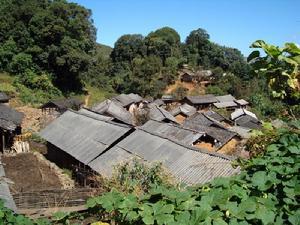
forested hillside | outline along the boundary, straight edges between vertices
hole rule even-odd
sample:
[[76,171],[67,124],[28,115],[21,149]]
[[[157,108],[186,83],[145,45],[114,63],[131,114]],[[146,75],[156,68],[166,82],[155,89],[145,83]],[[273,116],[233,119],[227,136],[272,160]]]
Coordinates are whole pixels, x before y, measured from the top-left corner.
[[166,85],[173,82],[176,78],[177,69],[184,63],[188,63],[193,67],[213,68],[234,73],[238,77],[248,77],[248,68],[241,53],[236,49],[221,46],[210,41],[208,33],[202,29],[192,31],[185,41],[180,40],[180,36],[173,28],[165,27],[151,32],[145,37],[138,34],[130,34],[124,35],[118,39],[112,51],[106,47],[96,44],[95,28],[91,16],[91,11],[79,5],[65,1],[11,0],[1,0],[0,49],[0,69],[17,76],[20,84],[31,89],[37,89],[52,90],[53,94],[82,91],[83,81],[105,89],[111,88],[119,92],[134,92],[144,95],[159,95]]
[[[0,91],[15,89],[23,102],[39,104],[45,102],[51,98],[81,94],[97,90],[97,95],[102,96],[108,93],[128,93],[132,92],[145,96],[160,97],[167,86],[174,83],[178,78],[178,71],[184,64],[188,64],[191,69],[209,69],[213,72],[214,80],[214,85],[208,86],[205,93],[218,94],[231,94],[239,98],[244,98],[251,102],[255,112],[263,118],[286,113],[285,104],[296,105],[300,102],[296,95],[291,95],[283,101],[274,99],[271,91],[267,84],[266,76],[254,76],[254,71],[239,50],[217,44],[211,41],[208,32],[201,28],[191,31],[187,38],[180,37],[176,30],[169,27],[164,27],[151,32],[146,36],[139,34],[125,34],[118,39],[113,48],[96,43],[96,29],[93,24],[91,11],[77,4],[68,2],[64,0],[45,1],[37,0],[0,0],[0,71],[13,75],[13,87],[0,86]],[[275,63],[279,61],[282,53],[275,53],[279,59],[269,56]],[[299,107],[294,106],[294,114],[299,114]],[[283,67],[288,63],[281,60]],[[274,46],[270,46],[271,51],[277,48]]]

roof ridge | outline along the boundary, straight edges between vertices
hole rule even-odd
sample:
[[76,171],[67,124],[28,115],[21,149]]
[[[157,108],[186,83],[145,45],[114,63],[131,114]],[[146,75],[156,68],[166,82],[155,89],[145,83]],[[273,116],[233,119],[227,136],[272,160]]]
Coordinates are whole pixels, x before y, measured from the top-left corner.
[[[68,112],[69,111],[74,113],[77,114],[93,119],[97,121],[99,121],[114,125],[115,125],[126,128],[130,128],[132,127],[131,125],[123,124],[111,121],[108,121],[97,118],[92,117],[91,115],[87,115],[78,111],[72,110],[73,109],[69,109],[65,112]],[[91,110],[90,111],[99,115],[106,116],[99,113],[95,112]]]

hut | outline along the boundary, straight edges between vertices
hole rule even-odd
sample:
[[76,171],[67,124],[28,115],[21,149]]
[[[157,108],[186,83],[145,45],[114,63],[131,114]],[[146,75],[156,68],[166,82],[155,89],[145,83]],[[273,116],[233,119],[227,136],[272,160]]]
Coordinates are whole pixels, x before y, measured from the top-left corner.
[[221,109],[223,108],[228,109],[233,109],[237,107],[238,105],[235,101],[237,100],[231,95],[224,95],[222,96],[216,96],[216,98],[218,102],[217,102],[213,104],[216,108]]
[[184,103],[184,104],[177,107],[170,111],[171,114],[175,117],[177,122],[180,123],[181,123],[188,117],[194,114],[197,110],[196,108],[192,106],[187,104],[188,103]]
[[249,104],[249,102],[243,99],[238,99],[240,100],[235,100],[235,101],[238,105],[240,108],[247,108],[247,107]]
[[161,121],[169,123],[169,122],[173,123],[177,123],[176,118],[169,112],[161,107],[160,107],[155,104],[148,104],[145,110],[149,112],[148,115],[149,119],[155,120],[157,121]]
[[184,69],[180,75],[180,78],[181,82],[186,82],[190,83],[194,81],[194,75],[195,75],[192,71],[185,69]]
[[195,107],[197,109],[202,109],[207,108],[213,104],[214,103],[218,102],[218,101],[215,96],[211,94],[206,94],[208,95],[192,96],[186,96],[183,100],[183,102]]
[[50,114],[61,114],[65,112],[66,110],[70,109],[74,110],[78,110],[82,107],[84,103],[80,100],[75,98],[66,98],[68,99],[51,100],[40,107],[41,108],[43,112]]
[[240,126],[245,128],[254,129],[260,129],[261,127],[261,122],[260,122],[255,114],[243,108],[239,108],[241,109],[236,109],[231,115],[231,119],[234,121],[235,125]]
[[205,148],[210,150],[213,151],[218,151],[234,138],[235,138],[237,142],[238,140],[237,134],[227,129],[227,128],[217,121],[209,117],[202,113],[197,112],[193,115],[185,120],[183,124],[183,127],[198,131],[207,134],[207,135],[202,137],[195,146],[196,145],[201,148]]
[[104,176],[111,177],[114,166],[118,164],[130,161],[134,158],[136,158],[144,162],[162,162],[162,164],[178,182],[184,183],[188,185],[201,184],[208,182],[217,177],[230,176],[239,173],[239,168],[233,168],[231,165],[231,158],[221,154],[209,152],[205,150],[196,148],[182,144],[182,143],[163,135],[151,132],[147,129],[142,127],[136,129],[134,132],[107,151],[100,155],[88,164],[91,168]]
[[122,123],[133,125],[134,123],[134,119],[131,113],[126,110],[121,103],[115,100],[110,100],[108,99],[104,101],[95,105],[91,108],[92,111],[97,113],[111,117],[112,117],[116,120]]
[[0,92],[0,104],[8,104],[10,99],[10,97],[6,94],[4,92]]
[[4,152],[5,149],[9,148],[13,145],[14,139],[15,136],[21,134],[21,125],[24,115],[23,113],[19,112],[4,104],[0,104],[0,152]]
[[165,104],[169,104],[175,102],[176,102],[176,100],[174,96],[172,95],[163,95],[161,99],[164,103]]
[[129,110],[130,106],[132,105],[136,105],[137,108],[139,104],[139,103],[143,102],[144,99],[140,96],[137,94],[131,93],[129,94],[121,94],[111,99],[111,100],[116,101],[123,107]]
[[132,126],[114,122],[111,118],[88,111],[79,112],[71,110],[68,110],[51,123],[40,132],[40,136],[47,141],[48,149],[47,158],[52,161],[65,168],[72,169],[76,174],[81,174],[91,169],[88,166],[91,161],[110,148],[116,143],[128,135],[132,132]]

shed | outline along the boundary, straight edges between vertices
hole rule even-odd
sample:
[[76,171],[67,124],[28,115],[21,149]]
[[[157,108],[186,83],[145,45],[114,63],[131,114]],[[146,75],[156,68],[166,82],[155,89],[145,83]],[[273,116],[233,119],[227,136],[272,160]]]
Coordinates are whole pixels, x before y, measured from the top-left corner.
[[245,109],[241,108],[240,109],[236,109],[232,114],[231,112],[231,120],[235,120],[240,117],[244,115],[247,115],[252,117],[257,120],[258,120],[256,115],[253,113]]
[[[222,147],[235,137],[236,137],[236,133],[230,131],[217,121],[211,118],[206,116],[202,113],[195,113],[195,114],[188,118],[187,118],[183,124],[183,127],[195,130],[206,133],[207,135],[206,139],[203,139],[203,142],[211,143],[213,148],[217,150]],[[209,139],[210,136],[213,139]]]
[[[114,143],[123,138],[131,132],[132,127],[124,124],[116,123],[107,119],[100,118],[96,113],[95,115],[68,110],[50,124],[40,132],[40,136],[57,148],[50,149],[51,151],[49,156],[54,161],[58,161],[63,164],[80,162],[84,165],[86,165],[102,153],[114,145]],[[68,158],[64,158],[61,156],[68,156]],[[71,165],[64,165],[68,168]]]
[[145,110],[149,110],[149,119],[155,120],[158,121],[170,122],[177,123],[176,119],[172,114],[161,107],[158,106],[154,104],[149,104],[147,105],[149,108]]
[[193,82],[194,78],[194,74],[193,72],[188,70],[185,70],[181,73],[180,78],[182,82]]
[[137,94],[131,93],[129,94],[121,94],[111,99],[114,101],[115,100],[120,103],[121,106],[125,108],[129,108],[131,104],[135,104],[139,103],[143,101],[143,98]]
[[8,103],[10,99],[10,98],[6,93],[2,92],[0,92],[0,103]]
[[245,107],[250,104],[249,103],[249,102],[243,99],[238,99],[240,100],[235,100],[236,103],[241,107]]
[[195,112],[196,114],[197,109],[194,107],[188,104],[184,103],[184,104],[179,106],[175,108],[171,111],[170,112],[173,116],[177,116],[177,115],[181,114],[187,117],[193,115]]
[[190,146],[186,146],[171,139],[151,133],[141,129],[138,129],[129,136],[118,143],[108,151],[99,156],[89,164],[90,167],[99,173],[105,176],[111,176],[114,165],[125,161],[129,161],[134,157],[136,157],[147,162],[162,162],[163,166],[171,173],[177,181],[184,183],[188,185],[201,184],[208,182],[217,177],[231,176],[235,174],[239,173],[239,168],[233,168],[231,165],[231,158],[225,156],[220,154],[207,152],[207,151],[194,148]]
[[214,95],[208,94],[209,95],[193,96],[187,96],[183,99],[183,103],[184,102],[197,108],[198,109],[207,107],[214,103],[218,102],[218,101]]
[[13,136],[21,134],[21,125],[24,115],[23,113],[19,112],[8,106],[4,104],[0,104],[0,152],[2,151],[3,152],[5,148],[8,148],[12,146],[13,142]]
[[260,121],[253,117],[248,115],[243,115],[241,116],[235,120],[235,124],[239,126],[251,129],[260,129],[261,127],[261,125]]
[[44,104],[40,107],[43,111],[56,111],[60,113],[62,113],[66,111],[68,109],[78,110],[83,106],[83,102],[81,100],[74,98],[69,98],[65,99],[51,100],[50,101]]
[[133,123],[133,118],[132,114],[125,109],[123,107],[119,102],[107,99],[107,100],[104,101],[95,105],[91,108],[91,110],[97,113],[102,114],[107,116],[112,117],[121,122],[127,124],[132,125]]
[[216,108],[220,109],[225,108],[236,108],[238,105],[233,101],[229,102],[218,102],[213,104]]
[[153,103],[159,106],[165,105],[164,101],[161,99],[156,99],[151,103]]
[[231,95],[229,93],[228,95],[218,96],[216,96],[216,98],[218,101],[219,102],[233,102],[237,100]]
[[177,100],[175,98],[173,95],[163,95],[161,99],[164,103],[169,104],[167,103],[171,103]]

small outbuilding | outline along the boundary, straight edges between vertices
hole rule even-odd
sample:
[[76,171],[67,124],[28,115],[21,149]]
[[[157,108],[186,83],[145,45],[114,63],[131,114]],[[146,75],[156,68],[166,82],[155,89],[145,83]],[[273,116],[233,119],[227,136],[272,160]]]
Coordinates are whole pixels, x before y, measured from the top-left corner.
[[214,103],[218,102],[218,101],[215,96],[211,94],[206,94],[208,95],[192,96],[186,96],[183,100],[183,102],[195,107],[197,109],[202,109],[207,108],[213,104]]
[[68,99],[51,100],[40,107],[42,110],[44,112],[52,114],[53,113],[57,113],[61,114],[62,113],[69,109],[75,110],[79,110],[84,104],[81,100],[74,98],[66,98]]
[[186,118],[194,114],[197,110],[196,108],[192,106],[187,104],[188,103],[184,103],[184,104],[179,106],[175,108],[171,111],[170,112],[176,119],[178,123],[182,123]]
[[24,115],[23,113],[19,112],[12,108],[4,104],[0,104],[0,152],[4,152],[4,150],[9,148],[13,145],[14,139],[15,136],[21,134],[21,125]]

